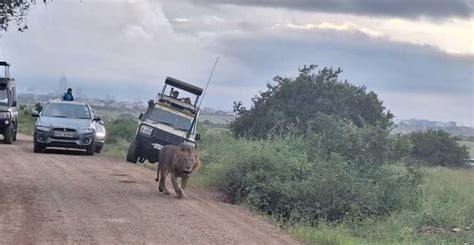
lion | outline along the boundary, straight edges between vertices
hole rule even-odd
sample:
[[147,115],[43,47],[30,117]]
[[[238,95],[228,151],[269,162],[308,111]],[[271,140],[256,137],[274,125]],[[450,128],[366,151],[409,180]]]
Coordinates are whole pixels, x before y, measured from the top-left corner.
[[[185,197],[184,190],[186,187],[189,175],[193,172],[199,170],[201,164],[200,162],[198,153],[193,146],[183,144],[179,145],[166,145],[160,150],[156,181],[159,182],[159,191],[167,195],[170,194],[165,184],[168,173],[171,173],[171,180],[178,198],[182,198]],[[177,181],[177,177],[181,177],[181,187]]]

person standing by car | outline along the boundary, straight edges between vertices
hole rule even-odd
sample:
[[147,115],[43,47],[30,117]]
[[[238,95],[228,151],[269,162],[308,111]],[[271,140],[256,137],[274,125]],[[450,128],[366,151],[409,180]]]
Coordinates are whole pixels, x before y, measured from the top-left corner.
[[63,101],[74,101],[74,98],[72,94],[72,89],[70,88],[69,87],[67,91],[63,96]]

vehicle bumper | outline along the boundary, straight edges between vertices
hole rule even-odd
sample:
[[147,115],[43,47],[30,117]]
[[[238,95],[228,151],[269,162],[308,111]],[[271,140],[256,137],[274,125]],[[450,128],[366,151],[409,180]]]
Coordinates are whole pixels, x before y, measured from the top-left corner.
[[78,137],[71,139],[66,139],[62,138],[60,139],[52,137],[50,132],[43,132],[39,131],[35,133],[36,135],[36,140],[38,144],[42,147],[53,147],[66,148],[87,149],[94,140],[94,133],[78,134]]

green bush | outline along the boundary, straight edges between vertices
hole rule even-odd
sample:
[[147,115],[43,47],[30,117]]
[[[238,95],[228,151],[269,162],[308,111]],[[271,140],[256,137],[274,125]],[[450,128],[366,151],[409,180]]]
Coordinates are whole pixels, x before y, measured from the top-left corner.
[[32,108],[25,105],[20,105],[19,109],[19,117],[18,132],[24,134],[29,135],[33,135],[34,127],[35,121],[36,123],[36,118],[32,117]]
[[115,144],[125,140],[125,141],[130,142],[132,141],[135,135],[137,127],[137,123],[135,120],[125,119],[118,119],[113,121],[112,121],[105,124],[106,129],[107,131],[107,135],[106,144]]
[[410,153],[413,158],[420,160],[429,165],[434,166],[455,167],[464,166],[464,161],[469,158],[469,153],[466,146],[459,146],[457,137],[453,137],[448,133],[442,130],[435,130],[431,129],[425,132],[414,132],[409,136],[412,144],[412,148]]
[[268,214],[277,216],[291,222],[316,222],[321,219],[333,221],[340,221],[348,219],[361,219],[376,215],[386,215],[393,211],[401,208],[410,207],[415,208],[418,204],[418,187],[421,177],[416,169],[399,167],[355,165],[345,157],[336,153],[331,153],[327,156],[316,155],[310,156],[307,152],[306,139],[300,138],[289,138],[270,141],[266,140],[253,141],[233,138],[229,132],[205,132],[203,136],[202,149],[203,173],[209,178],[213,179],[212,183],[234,203],[242,203]]

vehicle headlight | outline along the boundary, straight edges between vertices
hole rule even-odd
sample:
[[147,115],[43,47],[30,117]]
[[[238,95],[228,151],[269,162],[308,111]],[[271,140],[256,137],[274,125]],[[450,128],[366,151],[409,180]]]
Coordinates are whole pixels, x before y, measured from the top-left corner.
[[42,125],[38,124],[37,126],[36,124],[36,129],[39,131],[50,131],[51,127],[46,125]]
[[153,128],[149,126],[145,125],[142,125],[140,128],[139,132],[145,135],[151,136],[153,131]]
[[81,133],[89,133],[93,132],[94,129],[91,127],[83,127],[85,128],[80,128],[79,131]]
[[0,112],[0,119],[10,119],[11,117],[11,116],[10,112]]
[[184,145],[188,145],[193,147],[196,148],[196,143],[191,141],[187,141],[183,142]]
[[102,139],[106,137],[106,133],[105,130],[96,130],[96,134],[95,132],[96,138]]

